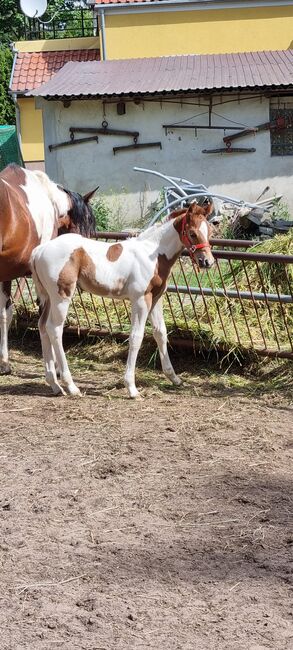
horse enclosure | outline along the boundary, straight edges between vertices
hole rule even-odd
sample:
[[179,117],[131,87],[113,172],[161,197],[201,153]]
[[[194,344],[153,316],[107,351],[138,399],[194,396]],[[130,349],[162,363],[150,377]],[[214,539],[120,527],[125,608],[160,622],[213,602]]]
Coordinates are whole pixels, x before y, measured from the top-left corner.
[[[275,356],[293,359],[293,297],[292,290],[293,268],[293,256],[270,253],[257,253],[252,241],[215,239],[211,241],[216,264],[210,269],[201,271],[192,263],[188,254],[184,251],[173,269],[164,301],[164,314],[170,341],[174,345],[223,352],[254,352],[262,356]],[[78,291],[73,300],[64,332],[102,336],[112,335],[118,339],[127,339],[130,331],[130,313],[128,303],[102,298]],[[18,315],[18,327],[32,327],[36,313],[35,293],[29,280],[18,282],[15,294],[15,304]],[[98,232],[95,238],[110,241],[120,241],[131,236],[132,232],[104,233]],[[146,334],[151,333],[147,325]]]

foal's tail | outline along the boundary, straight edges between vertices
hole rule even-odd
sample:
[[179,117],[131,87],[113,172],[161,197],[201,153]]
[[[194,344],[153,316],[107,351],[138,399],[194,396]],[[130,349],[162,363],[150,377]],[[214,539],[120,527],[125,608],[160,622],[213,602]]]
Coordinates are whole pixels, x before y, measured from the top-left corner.
[[38,273],[37,266],[38,257],[40,250],[41,246],[37,246],[33,251],[31,255],[30,262],[30,266],[32,274],[32,278],[35,286],[41,309],[41,313],[39,321],[39,327],[40,329],[45,325],[48,315],[50,307],[50,298],[48,293],[45,287],[41,281]]

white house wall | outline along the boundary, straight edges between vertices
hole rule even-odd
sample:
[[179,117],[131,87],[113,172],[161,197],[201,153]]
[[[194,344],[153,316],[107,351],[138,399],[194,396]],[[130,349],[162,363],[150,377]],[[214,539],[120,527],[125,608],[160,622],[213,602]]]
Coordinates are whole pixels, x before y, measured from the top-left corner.
[[[59,102],[42,100],[44,129],[46,170],[50,177],[71,189],[84,193],[99,185],[101,193],[109,195],[109,202],[118,210],[126,223],[137,220],[150,203],[157,198],[162,181],[154,176],[132,171],[134,166],[150,168],[171,176],[184,177],[195,183],[203,183],[213,191],[254,202],[267,185],[271,188],[267,195],[283,194],[284,199],[293,210],[292,156],[272,157],[270,151],[270,131],[265,131],[234,141],[232,147],[255,147],[256,153],[218,154],[203,154],[201,150],[223,147],[223,136],[236,132],[203,129],[193,130],[169,130],[166,135],[162,124],[208,124],[208,106],[202,101],[200,107],[197,100],[186,99],[187,105],[174,98],[174,103],[167,104],[158,102],[126,103],[126,114],[121,116],[117,114],[116,104],[107,104],[104,116],[102,102],[95,100],[73,101],[67,109]],[[229,103],[224,98],[214,98],[212,125],[252,127],[269,121],[269,100],[256,98],[239,101],[231,95]],[[139,143],[160,141],[163,148],[147,148],[125,151],[113,154],[113,147],[130,144],[134,141],[130,136],[113,136],[99,135],[99,141],[56,149],[50,152],[47,146],[69,140],[69,127],[101,126],[103,119],[107,120],[109,128],[114,128],[139,131]],[[77,139],[91,134],[77,134]]]

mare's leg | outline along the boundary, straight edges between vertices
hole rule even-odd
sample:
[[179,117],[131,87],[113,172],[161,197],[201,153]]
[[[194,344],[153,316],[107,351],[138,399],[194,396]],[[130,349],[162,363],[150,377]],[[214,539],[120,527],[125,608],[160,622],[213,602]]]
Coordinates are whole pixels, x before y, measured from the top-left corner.
[[180,385],[182,381],[176,374],[170,360],[167,348],[167,332],[163,314],[162,298],[154,306],[149,315],[153,330],[153,335],[158,346],[161,361],[162,369],[165,375],[170,381],[176,385]]
[[52,346],[49,336],[46,329],[46,325],[50,307],[50,302],[48,297],[43,304],[41,308],[41,314],[39,320],[39,329],[43,356],[45,369],[45,376],[47,383],[51,386],[52,390],[55,395],[66,394],[63,389],[58,382],[56,371],[56,366],[55,353]]
[[0,374],[11,374],[11,368],[8,359],[8,333],[12,318],[11,288],[11,282],[4,282],[0,284],[0,328],[1,332],[0,351]]
[[60,379],[64,384],[67,391],[71,396],[79,396],[81,395],[80,391],[73,381],[64,351],[62,342],[63,328],[70,303],[70,299],[58,300],[60,301],[53,305],[52,302],[46,324],[46,328],[49,339],[55,353],[56,360],[60,374]]
[[137,357],[143,338],[145,325],[149,310],[145,297],[144,295],[136,301],[132,301],[131,330],[129,341],[129,349],[126,370],[124,377],[124,382],[131,398],[139,397],[139,393],[135,385],[135,366]]

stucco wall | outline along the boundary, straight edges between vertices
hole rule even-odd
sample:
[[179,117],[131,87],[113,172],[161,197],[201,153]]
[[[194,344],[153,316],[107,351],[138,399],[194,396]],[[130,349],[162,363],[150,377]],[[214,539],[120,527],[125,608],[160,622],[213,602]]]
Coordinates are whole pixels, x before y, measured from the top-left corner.
[[293,7],[279,6],[273,7],[259,7],[247,9],[195,10],[160,12],[123,13],[119,14],[107,13],[105,17],[107,58],[111,59],[186,54],[227,53],[236,52],[287,49],[292,47],[293,31]]
[[22,99],[18,99],[18,104],[20,111],[20,119],[21,145],[24,162],[33,161],[44,161],[44,155],[43,132],[42,115],[42,111],[35,108],[35,102],[33,98],[26,98]]
[[[162,125],[181,122],[185,124],[208,124],[208,107],[202,103],[199,107],[197,100],[187,106],[175,100],[173,104],[155,103],[126,104],[126,115],[117,116],[116,104],[106,105],[106,118],[110,127],[140,131],[139,142],[161,141],[162,150],[157,148],[130,150],[113,155],[113,147],[132,143],[132,138],[100,135],[98,145],[94,142],[61,148],[50,152],[47,145],[69,140],[69,126],[101,126],[103,118],[102,104],[98,101],[75,101],[67,109],[59,102],[43,102],[44,110],[46,170],[51,177],[73,190],[85,193],[98,184],[102,193],[108,193],[113,204],[122,207],[125,221],[136,220],[158,194],[163,183],[156,177],[132,171],[134,166],[146,167],[169,175],[184,177],[195,183],[202,183],[215,191],[254,202],[268,184],[271,195],[282,194],[293,210],[292,156],[270,157],[270,133],[266,131],[236,141],[233,146],[256,147],[256,153],[228,154],[203,154],[202,150],[224,146],[222,140],[225,132],[216,130],[169,130],[166,135]],[[231,126],[255,126],[269,120],[269,101],[265,99],[250,99],[238,102],[237,96],[233,102],[225,102],[224,98],[215,98],[213,124]]]

